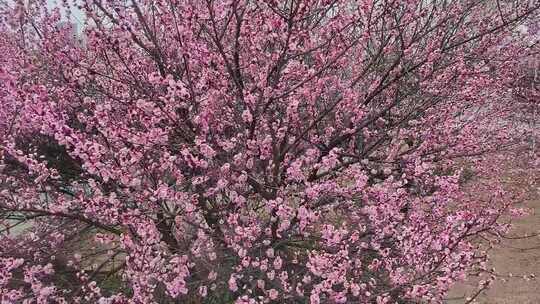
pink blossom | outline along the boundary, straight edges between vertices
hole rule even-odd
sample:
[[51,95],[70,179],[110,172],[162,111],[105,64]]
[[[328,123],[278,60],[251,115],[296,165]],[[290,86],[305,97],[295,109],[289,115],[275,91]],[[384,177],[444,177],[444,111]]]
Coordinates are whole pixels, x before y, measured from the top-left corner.
[[269,298],[272,300],[276,300],[278,297],[279,293],[278,291],[274,289],[270,289],[268,292]]
[[[525,1],[500,1],[495,9],[490,1],[426,1],[344,1],[163,1],[104,1],[79,0],[44,6],[38,1],[15,1],[0,8],[0,230],[0,301],[8,303],[146,303],[220,297],[236,303],[282,302],[343,303],[443,302],[453,284],[465,279],[470,270],[488,271],[488,262],[473,241],[485,237],[495,244],[511,227],[504,219],[527,214],[516,204],[525,198],[524,192],[505,185],[506,168],[524,163],[519,177],[534,179],[538,156],[538,89],[532,76],[538,68],[538,10]],[[68,269],[70,284],[60,284],[64,273]],[[119,281],[113,291],[104,279]],[[81,19],[73,29],[74,15]]]
[[229,289],[230,290],[234,292],[236,292],[238,289],[237,283],[235,277],[233,276],[232,275],[229,279],[228,283]]
[[281,269],[282,265],[282,260],[280,256],[278,256],[274,259],[273,266],[274,264],[274,269],[278,270]]

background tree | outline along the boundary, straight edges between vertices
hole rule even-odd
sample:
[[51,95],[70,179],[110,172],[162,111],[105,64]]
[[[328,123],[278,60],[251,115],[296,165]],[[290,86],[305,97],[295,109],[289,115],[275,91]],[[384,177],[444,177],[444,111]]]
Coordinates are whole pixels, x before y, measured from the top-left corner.
[[[62,4],[69,18],[70,7],[78,6],[86,15],[79,39],[63,21],[59,9],[48,10],[44,1],[19,1],[1,4],[0,59],[0,217],[4,227],[0,242],[0,292],[3,302],[52,303],[184,303],[188,301],[215,303],[392,303],[441,302],[450,286],[472,269],[483,269],[487,258],[473,238],[495,238],[509,227],[498,219],[520,198],[504,190],[500,182],[501,162],[513,154],[502,153],[523,142],[528,131],[515,122],[517,93],[534,101],[537,97],[517,85],[527,59],[537,55],[539,45],[515,34],[519,26],[528,26],[538,18],[538,1],[294,0],[288,1],[88,0]],[[464,188],[463,163],[479,177],[472,192]]]

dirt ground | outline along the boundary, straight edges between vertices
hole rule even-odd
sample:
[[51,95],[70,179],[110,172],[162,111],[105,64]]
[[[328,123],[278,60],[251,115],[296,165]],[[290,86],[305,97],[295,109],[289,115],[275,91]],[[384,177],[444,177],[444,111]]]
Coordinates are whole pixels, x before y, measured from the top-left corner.
[[[457,285],[448,295],[447,304],[477,303],[486,304],[540,304],[540,181],[540,168],[529,168],[529,170],[535,171],[528,183],[522,186],[530,188],[530,197],[523,206],[531,209],[531,213],[524,217],[513,221],[514,225],[509,235],[512,239],[504,239],[498,248],[491,251],[491,267],[494,267],[497,274],[497,279],[488,290],[484,291],[471,301],[470,296],[476,294],[478,278],[471,278],[465,283]],[[516,181],[523,177],[518,170],[510,170],[509,181]]]

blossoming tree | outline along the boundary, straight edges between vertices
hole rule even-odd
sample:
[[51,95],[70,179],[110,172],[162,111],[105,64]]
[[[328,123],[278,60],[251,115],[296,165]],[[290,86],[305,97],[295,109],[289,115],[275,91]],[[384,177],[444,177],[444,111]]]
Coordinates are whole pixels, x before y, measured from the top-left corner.
[[[0,295],[2,303],[326,303],[396,303],[441,302],[450,287],[470,270],[485,268],[486,256],[473,239],[479,235],[489,239],[508,228],[499,219],[517,199],[499,183],[499,167],[494,157],[486,163],[485,156],[520,143],[526,131],[514,126],[516,82],[521,74],[520,64],[538,52],[538,43],[524,43],[514,29],[538,17],[538,1],[444,0],[287,0],[99,0],[63,1],[63,8],[47,9],[46,1],[15,1],[0,4]],[[64,21],[75,7],[85,13],[78,36]],[[471,170],[481,177],[468,192],[462,184]]]

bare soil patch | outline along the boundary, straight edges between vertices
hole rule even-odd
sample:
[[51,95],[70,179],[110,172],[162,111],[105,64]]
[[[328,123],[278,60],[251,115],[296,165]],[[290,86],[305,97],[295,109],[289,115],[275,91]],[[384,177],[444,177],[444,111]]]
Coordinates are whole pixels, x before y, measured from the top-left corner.
[[494,268],[494,273],[497,278],[490,288],[482,292],[475,298],[470,298],[478,292],[478,281],[484,278],[471,277],[465,282],[457,285],[453,288],[448,296],[447,304],[475,303],[488,304],[540,304],[540,176],[540,168],[528,167],[521,165],[513,164],[508,171],[507,182],[514,187],[520,187],[528,191],[528,199],[524,202],[522,207],[529,208],[531,214],[513,221],[513,226],[507,238],[503,239],[497,248],[491,250],[490,255],[491,259],[490,266]]

